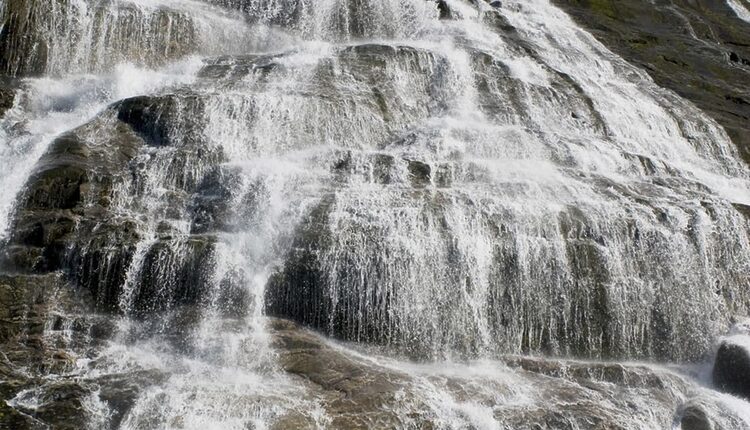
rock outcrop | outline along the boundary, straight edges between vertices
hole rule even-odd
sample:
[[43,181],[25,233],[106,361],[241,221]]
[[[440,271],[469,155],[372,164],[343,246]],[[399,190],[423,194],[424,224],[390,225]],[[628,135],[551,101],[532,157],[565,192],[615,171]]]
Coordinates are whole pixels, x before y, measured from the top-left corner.
[[[185,218],[189,222],[195,201],[200,200],[199,190],[206,187],[201,171],[215,169],[222,156],[203,147],[200,140],[174,136],[173,130],[190,133],[192,129],[179,125],[200,106],[195,98],[174,95],[157,98],[136,98],[123,101],[113,106],[90,123],[57,138],[39,163],[36,171],[28,183],[18,208],[12,235],[4,251],[4,266],[9,270],[31,273],[49,273],[61,271],[92,294],[95,302],[101,310],[141,313],[168,308],[175,302],[196,302],[204,290],[212,264],[212,249],[215,239],[209,232],[211,226],[202,226],[202,233],[180,232],[175,223]],[[124,300],[123,295],[129,275],[138,277],[139,286]],[[137,253],[144,266],[135,273],[128,272]],[[154,171],[158,171],[165,182],[157,185],[149,182]],[[143,248],[144,235],[152,235],[147,247]],[[145,221],[131,214],[136,212],[146,215]]]
[[552,0],[555,4],[567,11],[582,26],[593,33],[603,44],[627,60],[647,71],[657,83],[690,100],[713,117],[725,128],[739,148],[744,160],[750,164],[750,50],[750,24],[738,18],[725,1],[699,0],[670,0],[657,3],[641,0]]
[[714,384],[718,389],[735,395],[750,400],[750,336],[746,335],[735,335],[724,339],[720,342],[715,360],[713,372],[713,380]]
[[90,417],[83,406],[87,392],[77,382],[49,379],[50,374],[61,375],[71,371],[75,368],[77,358],[85,355],[87,351],[100,345],[112,334],[113,329],[108,318],[89,314],[90,302],[86,295],[74,289],[59,274],[39,275],[7,275],[0,275],[0,376],[0,428],[19,430],[44,428],[46,424],[61,429],[77,429],[85,426]]
[[14,84],[9,80],[4,79],[0,77],[0,119],[4,116],[6,111],[10,109],[14,106],[16,89]]

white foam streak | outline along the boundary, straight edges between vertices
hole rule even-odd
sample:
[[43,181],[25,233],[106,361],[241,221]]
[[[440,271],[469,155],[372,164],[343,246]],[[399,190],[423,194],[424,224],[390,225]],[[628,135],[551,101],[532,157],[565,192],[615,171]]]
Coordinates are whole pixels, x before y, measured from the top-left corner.
[[739,18],[749,23],[750,23],[750,11],[744,4],[743,6],[742,0],[727,0],[727,4],[729,5]]

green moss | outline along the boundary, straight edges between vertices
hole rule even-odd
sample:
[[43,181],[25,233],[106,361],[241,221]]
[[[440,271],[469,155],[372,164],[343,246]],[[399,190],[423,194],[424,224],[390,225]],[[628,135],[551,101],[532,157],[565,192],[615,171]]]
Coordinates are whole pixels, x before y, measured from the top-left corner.
[[614,2],[610,0],[589,0],[589,6],[591,10],[598,14],[606,16],[610,18],[617,18],[617,11],[614,5]]

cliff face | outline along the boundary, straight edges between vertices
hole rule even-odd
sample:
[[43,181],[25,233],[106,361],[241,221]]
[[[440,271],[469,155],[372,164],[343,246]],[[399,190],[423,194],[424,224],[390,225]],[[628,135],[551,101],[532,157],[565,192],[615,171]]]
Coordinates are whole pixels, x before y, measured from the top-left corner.
[[[748,1],[673,0],[0,0],[0,429],[392,429],[621,429],[666,428],[730,430],[750,428],[747,404],[707,387],[694,367],[707,366],[724,336],[750,309],[750,26],[740,18]],[[743,395],[750,354],[725,345],[716,368],[717,387]]]
[[[660,86],[670,89],[691,101],[710,115],[724,127],[739,148],[744,161],[750,162],[750,36],[748,16],[733,9],[728,2],[716,0],[552,0],[609,48],[633,64],[647,71]],[[730,0],[749,11],[750,5],[744,0]]]

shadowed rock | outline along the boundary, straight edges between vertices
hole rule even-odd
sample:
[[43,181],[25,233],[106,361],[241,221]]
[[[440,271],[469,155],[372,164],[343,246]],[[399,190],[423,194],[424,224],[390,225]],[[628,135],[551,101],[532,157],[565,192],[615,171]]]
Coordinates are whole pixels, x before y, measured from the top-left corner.
[[[184,216],[189,219],[191,201],[198,199],[202,168],[209,172],[218,163],[222,155],[205,149],[196,128],[200,125],[192,119],[201,108],[198,98],[176,96],[142,97],[125,100],[114,105],[91,122],[56,139],[42,158],[26,186],[16,213],[12,236],[3,251],[3,264],[7,270],[42,273],[63,270],[69,278],[91,292],[100,309],[117,310],[122,306],[121,297],[130,272],[134,271],[140,285],[128,305],[140,311],[168,308],[174,303],[195,302],[203,294],[212,265],[211,258],[215,238],[211,236],[191,236],[175,229],[173,224]],[[143,221],[133,214],[149,210],[149,203],[161,223],[155,231],[156,236],[145,250],[138,245],[144,240]],[[170,182],[159,184],[168,191],[152,204],[147,201],[154,185],[148,182],[153,169]],[[136,252],[143,252],[142,268],[131,269]]]
[[717,388],[721,390],[750,400],[750,336],[742,335],[735,335],[722,341],[719,346],[715,360],[713,372],[713,381]]

